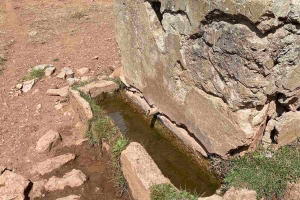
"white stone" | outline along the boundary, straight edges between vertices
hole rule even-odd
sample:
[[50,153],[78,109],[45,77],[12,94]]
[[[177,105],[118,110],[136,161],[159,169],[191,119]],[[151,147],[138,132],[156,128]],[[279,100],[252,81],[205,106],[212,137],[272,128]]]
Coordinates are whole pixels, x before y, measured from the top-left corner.
[[50,76],[55,72],[56,68],[54,67],[50,67],[46,68],[45,72],[45,76]]
[[22,91],[25,93],[29,92],[31,90],[35,83],[35,80],[30,80],[25,82],[24,81]]

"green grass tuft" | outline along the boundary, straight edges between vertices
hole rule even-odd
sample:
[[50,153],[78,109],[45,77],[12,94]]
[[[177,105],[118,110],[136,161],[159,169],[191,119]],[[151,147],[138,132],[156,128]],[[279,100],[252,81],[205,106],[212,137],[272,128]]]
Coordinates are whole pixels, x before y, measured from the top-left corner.
[[53,58],[52,60],[53,62],[57,62],[61,59],[57,58]]
[[35,70],[37,69],[32,69],[29,74],[29,75],[26,76],[22,79],[25,80],[31,80],[36,79],[36,78],[40,80],[41,79],[42,79],[45,73],[45,69],[39,69]]
[[299,179],[300,175],[300,161],[299,146],[287,146],[283,147],[276,151],[264,150],[259,150],[255,152],[247,154],[243,157],[239,157],[234,159],[230,161],[232,168],[225,179],[225,183],[226,183],[228,187],[234,187],[239,188],[244,187],[256,191],[259,199],[264,198],[266,199],[279,198],[283,197],[288,182],[295,182]]
[[190,193],[185,190],[180,191],[178,190],[173,186],[169,184],[158,184],[160,185],[155,185],[151,187],[151,200],[197,200],[198,198],[198,196]]

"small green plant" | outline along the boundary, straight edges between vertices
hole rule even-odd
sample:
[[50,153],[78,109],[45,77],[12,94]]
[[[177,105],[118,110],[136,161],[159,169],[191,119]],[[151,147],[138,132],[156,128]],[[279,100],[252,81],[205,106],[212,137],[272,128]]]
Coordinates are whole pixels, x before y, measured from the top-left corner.
[[122,151],[123,151],[128,144],[129,143],[127,139],[122,137],[123,138],[119,138],[118,141],[117,139],[114,145],[113,150],[114,156],[120,156]]
[[1,66],[0,68],[0,75],[4,74],[3,73],[3,70]]
[[78,19],[80,19],[86,16],[88,16],[83,12],[85,11],[79,10],[76,11],[71,13],[71,18]]
[[121,193],[126,193],[128,190],[128,186],[125,178],[122,171],[121,166],[120,159],[121,153],[126,147],[129,143],[128,139],[122,137],[124,136],[120,135],[118,138],[113,140],[112,143],[113,147],[112,152],[112,165],[114,169],[114,173],[115,181]]
[[98,116],[95,120],[93,120],[91,129],[91,133],[92,135],[88,138],[91,138],[90,143],[93,144],[100,144],[100,143],[103,138],[109,140],[110,140],[117,131],[118,130],[112,122],[110,118],[106,116],[101,116],[103,117]]
[[61,59],[57,58],[53,58],[52,60],[53,62],[57,62]]
[[30,80],[38,78],[36,79],[42,79],[45,73],[45,69],[32,69],[29,74],[29,75],[26,76],[22,79],[25,80]]
[[190,193],[185,190],[180,191],[178,190],[173,186],[169,184],[158,184],[160,185],[155,185],[151,187],[151,200],[197,200],[198,198],[198,196]]
[[299,179],[300,175],[300,161],[299,146],[287,146],[283,147],[276,151],[266,150],[259,150],[255,152],[248,154],[243,157],[239,157],[234,159],[230,161],[232,168],[225,179],[225,183],[226,183],[228,187],[234,187],[239,188],[244,187],[256,191],[259,199],[263,198],[268,199],[279,198],[283,197],[288,182],[295,182]]
[[2,54],[0,54],[0,65],[4,65],[7,60],[7,58]]

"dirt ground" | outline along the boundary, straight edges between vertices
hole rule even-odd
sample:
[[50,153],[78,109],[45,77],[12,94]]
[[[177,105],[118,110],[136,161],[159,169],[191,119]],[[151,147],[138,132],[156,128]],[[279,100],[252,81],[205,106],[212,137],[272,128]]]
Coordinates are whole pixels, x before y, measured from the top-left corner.
[[[101,172],[101,177],[90,184],[81,188],[82,199],[118,199],[118,194],[111,181],[107,163],[108,158],[98,156],[98,151],[89,147],[87,142],[81,147],[65,147],[84,136],[84,131],[76,126],[77,122],[76,115],[68,104],[61,110],[54,109],[56,102],[65,100],[60,97],[50,96],[46,94],[47,89],[58,88],[68,85],[66,81],[55,77],[63,67],[67,66],[73,69],[76,77],[76,69],[86,67],[90,69],[89,75],[95,77],[111,73],[112,69],[120,65],[120,59],[114,36],[114,22],[112,0],[0,0],[0,54],[6,55],[7,61],[3,67],[3,73],[0,77],[0,164],[9,168],[33,181],[40,179],[29,172],[37,163],[55,155],[59,155],[63,152],[72,152],[78,156],[76,163],[80,164],[85,163],[77,160],[93,160],[93,167],[99,165],[99,169],[94,171]],[[36,83],[30,91],[17,96],[16,93],[11,94],[11,88],[20,83],[22,78],[28,74],[28,69],[40,64],[53,64],[56,68],[56,73],[50,78],[44,78]],[[35,149],[36,143],[39,138],[51,129],[57,130],[62,136],[64,142],[48,154],[36,154]],[[47,195],[44,199],[54,199],[80,191],[68,189],[69,190]],[[96,173],[85,170],[83,166],[78,167],[88,174],[90,180],[96,178],[90,178]],[[77,165],[73,163],[64,167],[64,171]],[[92,193],[93,198],[86,195]],[[37,110],[39,103],[42,107]],[[99,197],[96,195],[100,190]],[[88,189],[85,187],[93,187]]]

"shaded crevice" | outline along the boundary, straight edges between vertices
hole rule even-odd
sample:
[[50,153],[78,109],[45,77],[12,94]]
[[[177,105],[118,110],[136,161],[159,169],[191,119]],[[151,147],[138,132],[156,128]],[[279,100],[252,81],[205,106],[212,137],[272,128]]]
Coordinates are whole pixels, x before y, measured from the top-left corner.
[[161,2],[152,2],[148,1],[151,5],[152,9],[155,11],[156,15],[162,25],[163,15],[160,10],[161,8]]
[[240,154],[240,153],[248,151],[248,150],[250,146],[251,145],[242,145],[244,146],[240,146],[234,149],[232,149],[229,151],[228,152],[229,157],[230,156],[234,156]]
[[[265,32],[263,32],[257,28],[257,24],[254,23],[247,17],[245,15],[239,14],[233,15],[235,14],[229,14],[217,9],[214,10],[207,14],[206,19],[201,22],[202,26],[205,26],[210,24],[214,22],[219,22],[221,21],[226,22],[230,24],[241,24],[246,26],[260,38],[263,38],[268,36],[269,34],[274,33],[279,29],[288,23],[284,23],[277,26],[272,27],[272,28]],[[268,15],[271,17],[274,15]]]
[[272,144],[278,144],[277,140],[278,132],[275,128],[271,131],[270,136],[270,138],[272,142]]
[[33,182],[30,181],[29,185],[27,187],[24,192],[24,196],[25,196],[24,200],[30,200],[29,194],[33,186]]

